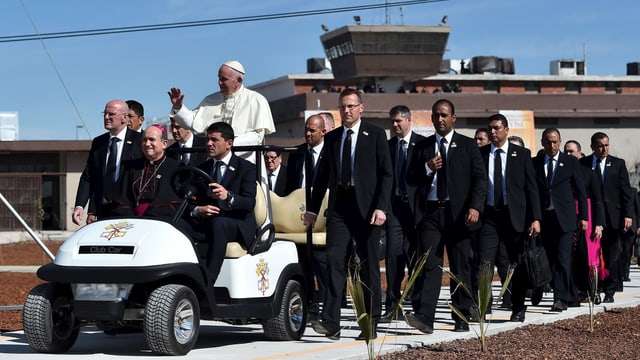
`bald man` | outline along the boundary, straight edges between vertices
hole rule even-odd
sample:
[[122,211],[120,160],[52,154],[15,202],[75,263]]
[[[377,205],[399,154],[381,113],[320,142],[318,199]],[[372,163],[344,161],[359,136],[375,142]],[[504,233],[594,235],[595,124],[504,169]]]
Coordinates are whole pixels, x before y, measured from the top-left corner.
[[106,104],[103,113],[103,124],[107,132],[93,139],[86,164],[80,179],[78,186],[72,220],[76,225],[80,225],[85,213],[85,208],[88,204],[86,223],[88,224],[100,218],[109,216],[113,207],[112,198],[117,194],[116,185],[120,175],[120,166],[123,161],[142,157],[141,142],[141,134],[133,130],[127,128],[129,108],[124,100],[112,100]]

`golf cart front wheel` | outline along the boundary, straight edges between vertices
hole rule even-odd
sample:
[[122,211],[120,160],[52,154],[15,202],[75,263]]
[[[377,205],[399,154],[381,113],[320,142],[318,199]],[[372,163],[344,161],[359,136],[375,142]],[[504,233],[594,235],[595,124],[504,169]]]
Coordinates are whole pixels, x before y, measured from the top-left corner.
[[193,347],[198,337],[200,321],[200,313],[199,304],[196,296],[190,288],[180,285],[171,284],[159,287],[152,292],[147,302],[143,324],[145,338],[150,350],[160,354],[171,355],[186,355]]
[[280,299],[279,308],[280,310],[276,317],[269,319],[263,321],[263,329],[267,337],[272,340],[279,340],[288,341],[300,339],[304,333],[306,325],[306,319],[307,313],[306,309],[307,303],[306,295],[300,283],[295,280],[289,280]]
[[38,285],[31,290],[25,301],[23,311],[23,325],[26,338],[30,346],[36,351],[46,353],[60,353],[64,352],[73,346],[79,334],[79,329],[72,310],[71,291],[67,287],[57,284],[46,283]]

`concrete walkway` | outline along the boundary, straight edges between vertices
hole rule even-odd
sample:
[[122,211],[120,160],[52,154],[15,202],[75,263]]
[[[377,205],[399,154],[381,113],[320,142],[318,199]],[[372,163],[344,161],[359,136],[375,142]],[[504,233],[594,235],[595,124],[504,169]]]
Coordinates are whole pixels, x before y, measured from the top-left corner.
[[[300,341],[282,342],[269,341],[265,339],[260,325],[234,326],[218,322],[205,321],[201,325],[200,334],[195,348],[183,358],[191,359],[284,359],[367,359],[366,342],[354,340],[359,332],[352,309],[344,309],[342,315],[343,332],[340,341],[332,341],[315,333],[309,326]],[[458,339],[477,338],[478,325],[472,326],[472,331],[465,333],[452,332],[453,324],[446,304],[449,298],[448,290],[444,288],[440,297],[434,333],[430,335],[422,334],[402,322],[397,322],[380,327],[378,333],[379,337],[374,344],[375,353],[383,353],[405,350],[409,348]],[[92,327],[85,327],[82,331],[75,345],[63,355],[65,359],[70,358],[84,359],[88,356],[103,359],[126,359],[161,358],[150,354],[146,348],[143,333],[114,336],[109,336]],[[554,294],[546,293],[539,307],[529,306],[525,323],[515,323],[509,322],[510,311],[494,310],[488,330],[489,335],[526,325],[548,323],[589,313],[587,304],[559,313],[549,312]],[[22,331],[0,334],[0,357],[14,359],[40,359],[55,358],[60,359],[60,355],[38,354],[29,347]],[[614,304],[603,304],[596,306],[596,311],[600,312],[619,307],[631,307],[640,305],[640,268],[636,265],[632,265],[631,282],[624,282],[624,292],[616,293]],[[588,320],[583,325],[588,329]]]

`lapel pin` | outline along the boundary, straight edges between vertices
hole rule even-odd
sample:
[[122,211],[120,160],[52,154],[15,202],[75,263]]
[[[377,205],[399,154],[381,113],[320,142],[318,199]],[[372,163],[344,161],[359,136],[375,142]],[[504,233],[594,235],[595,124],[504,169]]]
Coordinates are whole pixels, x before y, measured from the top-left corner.
[[562,167],[564,166],[564,163],[560,162],[562,163],[559,163],[559,166]]
[[132,143],[132,141],[129,140],[125,142],[128,144],[129,145],[133,144]]
[[156,177],[157,179],[161,179],[162,175],[160,174],[159,173]]
[[363,133],[362,131],[363,135],[368,136],[369,135],[367,131],[363,131]]
[[452,148],[456,148],[457,146],[458,145],[454,142],[452,142],[450,146]]
[[233,166],[229,166],[228,169],[232,171],[235,171],[235,168]]

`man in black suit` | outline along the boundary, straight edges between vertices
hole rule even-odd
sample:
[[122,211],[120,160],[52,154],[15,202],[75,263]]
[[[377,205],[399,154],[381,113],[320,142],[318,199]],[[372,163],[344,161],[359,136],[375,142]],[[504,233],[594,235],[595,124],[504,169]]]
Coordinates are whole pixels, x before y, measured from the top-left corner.
[[[511,264],[517,263],[512,279],[511,293],[512,309],[511,321],[524,321],[526,309],[524,304],[526,291],[529,287],[526,269],[518,263],[529,235],[536,236],[540,233],[541,210],[533,166],[531,160],[531,152],[527,149],[507,141],[508,137],[508,121],[503,114],[495,114],[488,118],[491,144],[480,148],[484,166],[487,171],[489,180],[487,190],[486,204],[479,236],[479,246],[478,251],[480,264],[485,261],[494,264],[500,243],[504,243]],[[504,280],[506,274],[500,274]]]
[[[396,105],[389,112],[391,123],[391,132],[395,135],[388,142],[394,172],[392,192],[391,211],[387,213],[386,232],[386,253],[385,260],[387,287],[385,302],[385,312],[381,317],[380,322],[389,323],[392,319],[393,313],[401,296],[401,285],[405,275],[405,266],[408,266],[410,275],[417,256],[417,238],[414,220],[414,211],[416,187],[407,185],[406,178],[406,170],[413,156],[415,145],[427,138],[412,131],[411,126],[412,122],[410,109],[404,105]],[[402,311],[398,316],[402,319]]]
[[[372,321],[373,331],[370,338],[377,337],[376,327],[381,313],[381,290],[379,260],[379,240],[389,206],[393,179],[389,151],[384,130],[362,121],[361,116],[364,107],[360,93],[354,89],[347,89],[340,93],[339,107],[343,125],[329,133],[325,137],[324,155],[319,162],[313,186],[311,199],[304,217],[304,223],[307,228],[314,225],[327,188],[329,188],[329,200],[327,212],[326,252],[332,255],[327,258],[328,287],[323,303],[322,321],[311,322],[315,331],[332,339],[338,339],[340,335],[340,314],[341,300],[345,285],[349,249],[353,240],[359,261],[359,273],[363,286],[366,311]],[[365,340],[365,334],[361,333],[357,339]]]
[[269,189],[279,196],[285,196],[287,188],[287,166],[282,164],[282,157],[280,151],[271,150],[264,153],[264,159],[266,167],[266,173],[268,180],[268,185]]
[[614,303],[614,293],[623,287],[619,277],[619,262],[621,258],[621,235],[632,228],[633,206],[633,198],[627,168],[624,160],[613,156],[609,155],[609,138],[604,132],[595,132],[591,138],[591,144],[592,154],[579,160],[587,183],[594,182],[594,188],[598,189],[599,194],[590,195],[591,199],[602,199],[604,211],[604,228],[601,240],[601,247],[605,265],[605,269],[609,271],[609,276],[603,281],[602,288],[605,294],[604,303]]
[[[310,194],[310,189],[314,179],[319,159],[323,156],[325,128],[325,121],[320,114],[316,114],[307,118],[305,122],[305,143],[296,146],[302,152],[294,152],[290,153],[287,163],[287,188],[286,195],[299,188],[305,188],[306,196]],[[317,281],[318,289],[314,294],[309,310],[309,317],[311,321],[319,319],[320,309],[320,304],[324,297],[326,292],[327,276],[326,272],[327,260],[327,254],[324,246],[314,246],[312,249],[312,256],[311,261],[312,271]],[[309,199],[305,202],[309,204]]]
[[[579,301],[572,279],[572,252],[574,232],[577,230],[586,231],[588,226],[588,209],[586,192],[581,169],[576,157],[565,154],[560,151],[562,142],[559,130],[555,128],[548,128],[543,131],[541,141],[544,151],[533,159],[540,202],[543,208],[543,214],[541,224],[541,238],[553,272],[553,290],[554,300],[551,310],[559,312],[566,310],[569,303],[574,303]],[[576,202],[578,211],[576,215]]]
[[[186,166],[197,166],[207,161],[208,155],[205,150],[207,141],[205,137],[199,136],[194,134],[188,129],[182,127],[175,119],[171,118],[170,129],[175,142],[166,149],[167,156],[174,159],[179,160]],[[197,152],[182,152],[178,149],[183,149],[185,150],[202,147],[203,151]]]
[[[416,195],[415,215],[418,237],[418,252],[423,253],[430,251],[424,269],[416,281],[412,296],[413,313],[409,312],[405,313],[405,319],[408,324],[427,334],[432,334],[437,302],[440,295],[444,249],[446,245],[450,269],[457,276],[470,288],[470,268],[468,259],[470,247],[470,227],[474,228],[478,222],[485,201],[487,186],[487,178],[475,140],[452,130],[456,119],[454,104],[446,99],[439,99],[432,107],[431,117],[436,133],[416,145],[407,173],[407,184],[417,187]],[[464,291],[456,290],[456,284],[451,281],[452,304],[465,316],[470,315],[471,299]],[[453,313],[455,331],[469,331],[468,324]]]
[[254,164],[235,155],[231,150],[234,140],[234,133],[232,128],[229,124],[222,122],[211,123],[207,130],[207,148],[209,160],[197,167],[212,175],[213,183],[209,184],[208,198],[202,199],[197,199],[197,206],[191,207],[187,219],[187,232],[197,231],[205,234],[206,240],[209,244],[207,255],[207,264],[213,285],[215,283],[224,259],[227,242],[241,242],[249,249],[254,243],[256,231],[256,220],[254,214],[254,210],[257,187],[257,172]]
[[[318,113],[307,118],[305,122],[305,143],[296,146],[302,152],[294,152],[290,153],[287,162],[287,186],[286,195],[297,189],[304,188],[306,184],[312,185],[314,176],[320,156],[321,158],[324,147],[325,121]],[[312,156],[313,164],[308,164],[304,161],[309,153]],[[313,179],[306,180],[309,176]],[[306,168],[307,164],[311,166]]]
[[127,128],[127,116],[129,110],[125,101],[119,100],[112,100],[106,104],[103,114],[104,127],[108,132],[93,139],[86,164],[79,181],[74,210],[72,214],[72,220],[76,225],[80,225],[85,212],[85,206],[89,203],[86,222],[88,224],[102,217],[108,217],[113,206],[112,201],[117,192],[116,183],[119,179],[121,163],[126,160],[135,159],[143,157],[141,146],[141,134]]
[[144,158],[130,160],[123,162],[120,186],[120,205],[113,210],[113,215],[133,217],[140,216],[171,220],[179,206],[181,199],[176,193],[171,182],[172,177],[181,165],[180,161],[166,156],[165,151],[168,142],[166,129],[161,125],[153,124],[143,132],[142,147]]

